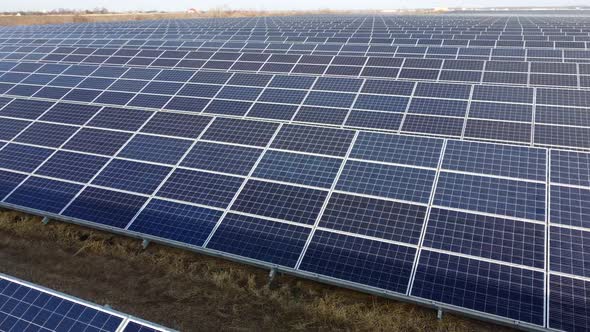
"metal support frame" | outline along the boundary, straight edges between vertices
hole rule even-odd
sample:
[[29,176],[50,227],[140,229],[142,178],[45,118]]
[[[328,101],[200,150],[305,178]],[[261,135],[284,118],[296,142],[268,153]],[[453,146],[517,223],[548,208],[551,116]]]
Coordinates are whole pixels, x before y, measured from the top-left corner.
[[144,239],[146,238],[142,239],[142,248],[143,250],[147,249],[148,245],[150,244],[150,240],[148,239]]
[[442,320],[443,318],[443,309],[439,307],[437,309],[437,318],[438,320]]
[[44,218],[43,216],[42,222],[45,226],[46,225],[49,223],[50,219],[49,217],[45,216]]
[[269,284],[273,282],[274,281],[276,277],[278,272],[277,268],[274,267],[270,269],[268,277],[269,279]]

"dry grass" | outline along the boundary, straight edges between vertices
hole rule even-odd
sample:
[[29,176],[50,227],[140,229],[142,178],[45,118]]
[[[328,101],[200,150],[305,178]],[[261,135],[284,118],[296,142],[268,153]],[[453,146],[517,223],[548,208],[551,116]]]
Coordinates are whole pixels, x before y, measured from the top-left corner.
[[282,16],[318,14],[333,14],[338,13],[340,14],[351,13],[346,11],[318,10],[316,11],[267,11],[245,10],[211,10],[203,13],[186,13],[182,12],[162,13],[112,14],[77,14],[55,15],[25,15],[21,16],[7,15],[0,15],[0,26],[29,25],[76,23],[106,22],[123,21],[158,20],[165,19],[182,19],[234,17]]
[[437,320],[435,311],[406,303],[398,302],[288,276],[281,275],[272,286],[267,284],[267,271],[203,255],[159,245],[150,245],[147,250],[141,250],[140,241],[61,222],[53,222],[45,226],[40,222],[40,218],[12,211],[1,211],[0,219],[0,271],[33,282],[101,304],[108,304],[119,310],[184,331],[235,330],[291,331],[304,330],[391,331],[510,331],[510,329],[447,314],[442,321]]

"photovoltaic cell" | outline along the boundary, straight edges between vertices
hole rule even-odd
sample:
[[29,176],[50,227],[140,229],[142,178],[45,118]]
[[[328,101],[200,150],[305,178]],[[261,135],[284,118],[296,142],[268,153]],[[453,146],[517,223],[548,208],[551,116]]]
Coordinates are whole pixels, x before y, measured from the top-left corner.
[[590,154],[586,153],[570,151],[551,150],[551,182],[583,186],[590,187]]
[[124,228],[127,224],[140,209],[147,199],[146,197],[93,187],[86,187],[73,201],[65,210],[62,214],[65,216],[85,220],[106,226],[120,228]]
[[53,153],[54,150],[37,147],[15,144],[9,144],[0,149],[0,168],[8,169],[25,172],[31,172],[37,168],[42,163]]
[[217,118],[210,126],[201,139],[223,142],[250,145],[263,147],[268,144],[279,124],[272,123],[222,118]]
[[544,149],[494,144],[480,143],[464,141],[448,141],[442,166],[445,169],[474,173],[486,174],[528,179],[532,180],[545,181],[546,165],[546,154]]
[[18,142],[44,146],[57,148],[67,141],[78,129],[78,127],[37,122],[33,124],[16,137],[14,141]]
[[208,142],[197,142],[191,150],[186,156],[180,166],[240,175],[247,176],[262,152],[261,149],[212,143]]
[[261,219],[252,217],[229,213],[223,220],[208,244],[207,247],[213,249],[261,261],[290,267],[294,267],[306,241],[310,231],[308,228]]
[[545,215],[545,188],[544,184],[471,175],[445,172],[440,173],[434,203],[436,205],[497,214],[499,215],[526,218],[540,221],[544,221]]
[[409,281],[409,276],[411,271],[416,250],[413,248],[387,243],[317,230],[314,235],[299,269],[331,277],[376,287],[404,294]]
[[191,145],[193,141],[187,140],[179,139],[146,135],[135,135],[118,155],[120,157],[141,160],[174,165],[178,162]]
[[409,136],[393,135],[365,132],[360,132],[349,157],[352,158],[394,163],[435,168],[437,167],[443,142],[442,140],[415,136]]
[[157,196],[215,207],[224,208],[229,204],[243,182],[242,178],[217,174],[194,171],[182,169],[176,169],[159,190],[156,194]]
[[36,174],[58,178],[73,181],[84,183],[88,182],[103,166],[108,160],[109,158],[65,151],[58,151],[53,155],[37,170]]
[[349,160],[346,164],[339,178],[336,188],[338,190],[402,200],[421,203],[428,203],[430,194],[434,180],[435,171],[414,168],[363,162]]
[[158,112],[142,127],[141,132],[162,135],[192,138],[197,138],[206,127],[212,119],[211,117],[183,114]]
[[83,128],[77,133],[65,144],[64,148],[78,151],[112,156],[123,146],[132,135],[128,133],[111,131],[89,128]]
[[81,185],[42,178],[35,177],[31,177],[23,183],[10,195],[5,200],[5,202],[42,211],[54,213],[59,213],[74,197],[82,188]]
[[326,188],[330,188],[343,160],[334,158],[314,156],[271,150],[266,152],[263,158],[262,158],[253,174],[254,177],[262,178],[311,186]]
[[587,203],[590,199],[590,189],[575,188],[555,185],[551,185],[550,202],[550,219],[551,223],[590,228],[590,207]]
[[153,199],[141,212],[131,225],[128,230],[198,246],[202,245],[221,216],[223,211],[221,211],[162,200]]
[[370,95],[360,94],[357,99],[353,107],[356,109],[373,110],[393,112],[404,112],[406,108],[408,102],[408,98],[402,97],[390,96],[382,95]]
[[101,311],[89,306],[72,301],[45,291],[40,290],[4,277],[0,277],[0,328],[4,331],[81,331],[116,332],[124,318]]
[[418,244],[421,229],[426,213],[426,207],[422,206],[394,202],[340,193],[333,193],[319,223],[319,227],[390,240],[414,244]]
[[246,184],[232,206],[232,210],[269,217],[287,220],[304,224],[313,225],[322,206],[327,195],[327,191],[318,190],[288,185],[261,181],[257,180],[250,180]]
[[576,279],[564,276],[554,275],[550,275],[549,286],[549,327],[562,330],[574,331],[581,330],[579,331],[587,330],[590,326],[590,281]]
[[129,191],[147,194],[152,194],[156,189],[163,179],[167,176],[171,169],[170,167],[149,164],[118,159],[114,159],[104,168],[92,182],[92,184]]
[[550,270],[565,273],[585,277],[590,276],[590,231],[586,231],[557,227],[550,227]]
[[[423,250],[420,257],[411,294],[415,296],[514,319],[539,325],[543,325],[544,297],[544,273],[467,258]],[[456,267],[449,270],[450,265]]]
[[539,268],[544,268],[545,241],[544,225],[526,222],[443,209],[433,208],[430,213],[423,246],[479,257]]
[[51,107],[54,104],[51,102],[32,100],[26,100],[16,99],[11,102],[0,110],[0,115],[4,116],[27,119],[36,119]]
[[273,141],[271,148],[323,154],[343,157],[346,153],[354,136],[354,132],[349,130],[334,129],[318,127],[314,127],[290,125],[284,125],[281,129]]

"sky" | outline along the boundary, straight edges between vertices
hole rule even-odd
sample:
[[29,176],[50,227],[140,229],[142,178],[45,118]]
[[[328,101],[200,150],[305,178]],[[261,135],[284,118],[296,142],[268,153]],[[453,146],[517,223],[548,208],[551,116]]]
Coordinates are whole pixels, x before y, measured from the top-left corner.
[[321,9],[340,9],[344,10],[355,9],[387,9],[410,8],[457,7],[483,7],[524,6],[571,6],[588,4],[586,0],[454,0],[415,0],[411,1],[389,0],[301,0],[291,1],[269,0],[225,0],[218,1],[202,0],[70,0],[2,0],[0,11],[29,11],[50,10],[59,8],[76,9],[91,9],[97,7],[104,7],[112,11],[149,10],[176,11],[183,11],[189,8],[194,8],[204,10],[215,8],[224,5],[232,9],[281,10],[289,10],[294,9],[298,10]]

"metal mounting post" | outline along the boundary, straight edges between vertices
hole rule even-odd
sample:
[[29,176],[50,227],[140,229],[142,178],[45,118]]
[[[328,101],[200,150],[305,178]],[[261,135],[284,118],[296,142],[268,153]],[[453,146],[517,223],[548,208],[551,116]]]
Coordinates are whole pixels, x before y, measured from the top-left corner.
[[45,226],[46,225],[49,223],[50,219],[47,217],[43,217],[42,222]]
[[145,250],[148,246],[150,242],[148,239],[143,239],[142,242],[142,249],[144,249]]
[[442,320],[443,316],[443,312],[442,308],[438,308],[437,311],[437,318],[438,320]]
[[269,273],[269,283],[272,283],[273,282],[275,278],[277,273],[277,269],[275,268],[271,268],[270,272]]

